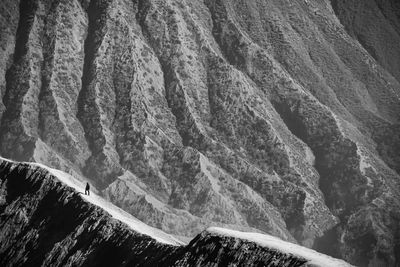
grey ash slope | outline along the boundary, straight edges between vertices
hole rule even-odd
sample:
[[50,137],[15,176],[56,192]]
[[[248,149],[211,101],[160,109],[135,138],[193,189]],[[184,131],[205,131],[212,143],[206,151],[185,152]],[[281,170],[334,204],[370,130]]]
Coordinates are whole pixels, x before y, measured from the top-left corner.
[[48,0],[3,0],[0,9],[1,28],[0,51],[0,88],[2,99],[0,106],[0,155],[20,161],[34,161],[90,179],[106,198],[144,222],[169,233],[192,237],[210,225],[267,233],[298,243],[363,266],[380,264],[394,266],[400,262],[400,179],[399,175],[400,125],[400,97],[398,43],[400,38],[399,8],[395,0],[342,1],[312,0],[91,0],[52,1]]
[[93,194],[89,197],[84,197],[74,187],[75,179],[67,174],[40,166],[26,163],[18,163],[0,159],[0,266],[216,266],[238,265],[244,266],[322,266],[319,262],[324,262],[323,266],[348,266],[345,262],[336,260],[312,251],[302,256],[292,244],[281,241],[284,246],[283,250],[261,245],[256,242],[218,233],[217,230],[204,231],[187,245],[176,243],[173,238],[159,230],[146,226],[132,218],[123,222],[113,218],[121,215],[116,207],[112,208],[108,203],[99,201],[99,197]]
[[57,180],[54,176],[45,169],[24,163],[19,164],[1,160],[0,166],[1,190],[0,201],[0,235],[1,239],[0,252],[0,266],[122,266],[132,262],[138,265],[146,263],[146,257],[152,254],[155,259],[172,253],[177,250],[176,246],[158,243],[155,239],[131,230],[124,224],[114,219],[100,208],[83,200],[78,192]]

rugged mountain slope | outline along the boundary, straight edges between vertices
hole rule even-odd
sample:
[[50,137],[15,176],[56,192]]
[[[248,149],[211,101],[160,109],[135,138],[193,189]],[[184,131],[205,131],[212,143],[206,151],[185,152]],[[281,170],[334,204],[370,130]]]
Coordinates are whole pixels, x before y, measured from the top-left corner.
[[180,244],[175,238],[159,230],[146,225],[94,194],[85,197],[78,191],[84,184],[65,173],[39,165],[11,162],[0,158],[0,266],[213,266],[218,265],[267,266],[351,266],[346,263],[273,237],[260,234],[244,233],[221,229],[210,229],[201,233],[187,245]]
[[108,214],[101,209],[83,200],[76,191],[63,184],[44,169],[26,164],[15,164],[1,159],[0,170],[1,193],[0,198],[0,234],[1,238],[0,253],[0,266],[111,266],[123,265],[127,262],[134,262],[138,264],[145,261],[145,256],[152,255],[157,258],[175,251],[177,247],[159,243],[154,239],[131,230],[124,224],[111,218]]
[[393,0],[384,1],[380,0],[354,1],[333,0],[332,5],[335,12],[348,33],[359,41],[362,46],[390,73],[398,80],[400,79],[400,64],[398,60],[400,53],[398,46],[400,42],[400,2]]
[[[40,162],[91,180],[106,198],[145,222],[167,232],[191,237],[210,225],[264,232],[311,247],[360,265],[379,264],[393,265],[399,262],[400,158],[400,88],[398,70],[399,9],[394,0],[370,0],[360,6],[369,12],[358,12],[357,1],[299,0],[293,1],[195,0],[111,0],[87,1],[5,0],[1,8],[1,49],[0,86],[4,100],[1,107],[0,152],[2,156],[20,160]],[[368,30],[376,20],[374,31]],[[373,16],[375,8],[382,12]]]

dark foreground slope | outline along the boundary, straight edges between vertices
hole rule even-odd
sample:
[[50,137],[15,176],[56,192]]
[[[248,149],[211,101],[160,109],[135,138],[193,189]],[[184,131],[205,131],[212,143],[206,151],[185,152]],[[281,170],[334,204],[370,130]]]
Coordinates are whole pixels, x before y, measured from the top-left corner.
[[150,256],[155,259],[175,252],[178,247],[157,243],[154,239],[131,230],[127,226],[112,218],[100,208],[85,201],[80,197],[79,193],[63,184],[50,174],[46,170],[26,164],[15,164],[1,160],[0,169],[1,186],[0,205],[0,266],[7,266],[70,266],[121,266],[129,263],[139,265],[145,264]]
[[[242,266],[308,266],[308,259],[275,249],[262,246],[254,242],[247,241],[206,231],[200,234],[186,246],[173,245],[159,242],[149,236],[141,234],[123,223],[113,218],[101,208],[84,200],[77,191],[64,184],[46,169],[25,163],[15,163],[0,159],[0,266],[217,266],[226,266],[230,264]],[[345,262],[337,261],[342,266],[347,266]]]

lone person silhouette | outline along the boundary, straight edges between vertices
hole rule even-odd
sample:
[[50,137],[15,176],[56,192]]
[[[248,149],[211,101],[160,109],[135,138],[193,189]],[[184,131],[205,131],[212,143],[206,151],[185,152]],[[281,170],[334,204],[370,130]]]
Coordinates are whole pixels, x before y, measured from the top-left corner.
[[90,187],[89,183],[87,183],[85,189],[85,195],[90,195]]

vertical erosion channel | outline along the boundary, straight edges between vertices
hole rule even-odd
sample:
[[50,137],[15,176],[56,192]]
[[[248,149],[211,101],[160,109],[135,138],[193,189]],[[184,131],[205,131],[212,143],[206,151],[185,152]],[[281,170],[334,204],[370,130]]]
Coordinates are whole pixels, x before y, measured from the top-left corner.
[[29,80],[30,76],[29,59],[27,56],[29,49],[29,38],[35,19],[35,15],[38,8],[38,0],[21,0],[19,7],[20,15],[18,25],[12,66],[6,71],[6,90],[3,98],[3,102],[5,106],[5,111],[2,118],[0,130],[0,151],[2,156],[19,160],[28,160],[32,155],[35,144],[35,138],[25,133],[23,125],[21,121],[23,101],[30,87]]

